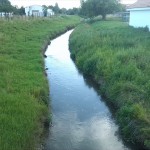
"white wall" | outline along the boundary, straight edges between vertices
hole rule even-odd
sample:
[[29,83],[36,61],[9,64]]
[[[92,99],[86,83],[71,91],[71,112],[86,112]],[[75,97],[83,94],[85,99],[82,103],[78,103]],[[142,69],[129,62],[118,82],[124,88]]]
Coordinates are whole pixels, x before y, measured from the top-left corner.
[[30,7],[25,7],[25,12],[26,16],[28,16],[29,8]]
[[31,5],[33,6],[26,7],[25,10],[26,16],[29,16],[27,15],[32,16],[32,13],[34,16],[33,12],[35,11],[38,11],[38,15],[36,12],[36,16],[43,16],[44,15],[43,12],[43,7],[39,5]]
[[11,12],[8,13],[4,12],[0,12],[0,18],[3,17],[13,17],[13,13]]
[[54,13],[52,9],[47,9],[47,16],[51,16],[55,14]]
[[136,27],[144,27],[148,26],[150,30],[150,9],[148,10],[130,10],[130,14],[129,25]]

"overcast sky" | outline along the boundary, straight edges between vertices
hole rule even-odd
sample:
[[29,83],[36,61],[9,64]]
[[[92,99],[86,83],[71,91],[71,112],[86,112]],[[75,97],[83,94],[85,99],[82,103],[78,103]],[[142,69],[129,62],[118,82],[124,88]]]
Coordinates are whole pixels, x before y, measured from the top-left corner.
[[[49,5],[47,6],[51,5],[55,5],[56,1],[57,2],[60,8],[64,8],[62,7],[69,9],[67,8],[80,7],[80,0],[10,0],[11,4],[13,5],[17,5],[19,7],[23,6],[25,7],[31,5],[36,5],[34,4],[41,5]],[[137,0],[120,0],[124,3],[132,3],[136,1]]]
[[36,5],[49,5],[47,6],[51,5],[55,5],[56,1],[57,2],[60,8],[64,8],[62,7],[69,9],[67,8],[79,7],[80,5],[80,0],[10,0],[10,1],[12,5],[16,5],[20,7],[23,6],[25,7],[26,6],[38,4]]

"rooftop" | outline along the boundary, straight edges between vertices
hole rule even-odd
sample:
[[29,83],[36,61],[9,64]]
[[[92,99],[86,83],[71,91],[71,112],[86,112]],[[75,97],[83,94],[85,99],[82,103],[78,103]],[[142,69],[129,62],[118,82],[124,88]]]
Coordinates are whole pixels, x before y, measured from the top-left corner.
[[150,0],[138,0],[138,1],[132,4],[127,7],[128,9],[137,8],[143,8],[150,7]]

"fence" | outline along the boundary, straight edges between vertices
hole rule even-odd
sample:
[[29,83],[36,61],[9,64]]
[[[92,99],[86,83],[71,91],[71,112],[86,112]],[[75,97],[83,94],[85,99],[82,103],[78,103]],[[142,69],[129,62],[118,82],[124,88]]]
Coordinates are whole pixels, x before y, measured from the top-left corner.
[[50,15],[46,17],[42,16],[43,17],[39,16],[33,16],[19,15],[12,15],[14,14],[0,12],[0,20],[5,20],[9,21],[14,20],[29,20],[36,19],[40,18],[38,19],[43,18],[52,18],[56,16],[54,15]]

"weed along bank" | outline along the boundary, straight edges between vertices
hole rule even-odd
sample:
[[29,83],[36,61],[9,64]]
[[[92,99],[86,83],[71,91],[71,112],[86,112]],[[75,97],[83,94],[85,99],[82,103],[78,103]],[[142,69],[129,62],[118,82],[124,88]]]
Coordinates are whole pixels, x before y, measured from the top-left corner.
[[149,66],[150,60],[150,52],[149,50],[150,44],[149,40],[150,34],[145,28],[135,29],[137,28],[130,27],[126,24],[122,22],[116,21],[101,21],[90,24],[81,24],[75,29],[71,35],[70,40],[70,47],[71,55],[75,62],[78,67],[83,74],[90,76],[98,85],[99,90],[101,94],[105,96],[108,103],[116,108],[115,115],[118,123],[120,127],[120,131],[124,139],[128,142],[135,143],[141,149],[150,150],[150,110],[149,112],[150,105],[150,70]]
[[55,17],[51,19],[47,18],[41,18],[26,20],[19,19],[15,19],[11,21],[0,20],[0,150],[31,150],[39,148],[41,143],[41,136],[44,128],[43,126],[48,117],[49,90],[46,77],[44,73],[45,69],[42,51],[44,46],[42,45],[47,42],[51,39],[66,31],[79,23],[80,18],[75,16],[63,16],[61,17]]

